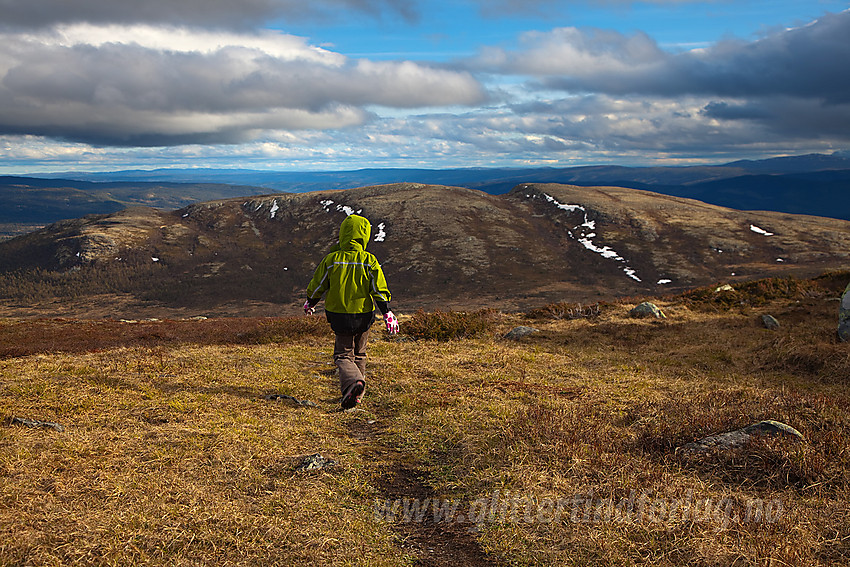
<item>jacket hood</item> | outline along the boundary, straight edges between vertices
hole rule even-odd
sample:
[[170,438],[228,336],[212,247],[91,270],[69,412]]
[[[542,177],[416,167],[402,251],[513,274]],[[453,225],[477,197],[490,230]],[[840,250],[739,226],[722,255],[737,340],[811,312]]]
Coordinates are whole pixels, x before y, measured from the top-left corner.
[[365,250],[369,242],[371,234],[371,225],[367,218],[353,214],[341,222],[339,236],[339,242],[341,250],[349,250],[360,249]]

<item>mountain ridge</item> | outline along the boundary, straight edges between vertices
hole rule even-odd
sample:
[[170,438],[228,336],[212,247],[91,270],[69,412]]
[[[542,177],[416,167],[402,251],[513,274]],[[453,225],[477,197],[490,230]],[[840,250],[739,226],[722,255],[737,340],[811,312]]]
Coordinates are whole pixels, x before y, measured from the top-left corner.
[[[315,265],[335,242],[340,221],[350,212],[360,212],[373,223],[373,241],[368,248],[378,256],[402,310],[452,308],[467,309],[497,305],[506,310],[521,310],[557,301],[596,302],[618,297],[673,292],[707,284],[777,275],[813,275],[850,266],[850,221],[760,211],[738,211],[680,197],[620,187],[586,187],[552,184],[520,184],[507,194],[493,195],[467,188],[405,183],[337,191],[271,194],[194,203],[172,212],[142,207],[61,222],[0,244],[0,297],[5,298],[2,312],[12,316],[35,314],[37,303],[54,310],[58,302],[67,301],[66,311],[110,314],[109,302],[121,296],[130,301],[110,312],[273,315],[296,313]],[[102,304],[95,310],[73,302],[82,299]]]
[[80,180],[58,180],[13,176],[0,176],[0,235],[15,236],[57,221],[77,218],[91,214],[104,214],[113,213],[132,206],[150,206],[166,209],[180,208],[190,203],[225,197],[235,197],[259,192],[257,188],[238,185],[207,183],[195,183],[167,184],[156,182],[96,182]]
[[224,197],[236,197],[277,192],[310,192],[410,182],[432,185],[461,186],[496,195],[506,193],[521,183],[555,183],[585,186],[619,186],[696,199],[716,205],[742,210],[772,210],[780,212],[821,216],[850,220],[850,160],[839,155],[812,154],[756,161],[742,160],[719,165],[664,167],[633,167],[602,165],[554,168],[375,169],[328,172],[274,172],[243,169],[235,170],[186,169],[130,170],[124,172],[43,174],[39,177],[0,177],[0,211],[7,211],[6,216],[0,215],[0,223],[27,224],[8,228],[5,233],[18,234],[58,220],[79,217],[85,214],[114,212],[125,206],[144,205],[168,209]]
[[[117,181],[150,181],[154,182],[177,181],[176,177],[183,177],[183,180],[196,181],[199,177],[218,176],[225,178],[230,175],[266,175],[270,177],[295,178],[302,175],[331,176],[339,174],[362,174],[386,172],[393,174],[400,172],[458,173],[519,172],[539,171],[562,172],[588,170],[635,171],[677,171],[693,172],[718,171],[722,175],[733,175],[737,172],[764,172],[779,174],[831,170],[850,170],[850,159],[836,154],[807,154],[803,155],[778,157],[759,160],[740,160],[713,165],[673,166],[644,166],[588,165],[563,168],[549,167],[480,167],[433,169],[425,168],[363,168],[355,170],[323,171],[273,171],[238,168],[215,169],[211,168],[162,168],[151,170],[121,170],[113,172],[63,172],[47,174],[31,174],[30,177],[49,179],[74,179],[90,181],[102,180]],[[730,170],[727,174],[722,170]]]

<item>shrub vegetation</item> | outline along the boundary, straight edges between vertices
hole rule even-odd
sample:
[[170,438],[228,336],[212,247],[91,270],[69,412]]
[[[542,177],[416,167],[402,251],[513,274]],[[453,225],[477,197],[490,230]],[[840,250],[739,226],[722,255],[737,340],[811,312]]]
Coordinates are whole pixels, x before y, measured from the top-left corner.
[[443,341],[481,337],[495,332],[495,326],[500,320],[500,313],[493,309],[485,309],[472,312],[450,312],[438,311],[427,313],[422,310],[418,311],[408,320],[402,323],[401,329],[405,335],[418,339]]

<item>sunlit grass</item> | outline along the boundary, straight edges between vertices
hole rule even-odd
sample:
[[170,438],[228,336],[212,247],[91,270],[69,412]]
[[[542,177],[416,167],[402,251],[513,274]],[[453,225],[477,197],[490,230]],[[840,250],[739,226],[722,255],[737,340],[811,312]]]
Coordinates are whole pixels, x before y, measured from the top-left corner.
[[[315,352],[301,346],[181,347],[154,352],[150,349],[122,349],[79,355],[45,355],[9,360],[3,363],[0,414],[32,417],[65,425],[65,433],[8,426],[0,431],[0,463],[3,509],[0,563],[65,564],[76,562],[127,564],[180,562],[230,564],[302,560],[309,562],[353,561],[367,557],[381,565],[392,536],[371,523],[364,473],[342,432],[344,419],[327,400],[335,396],[318,348]],[[299,455],[322,452],[341,462],[338,470],[296,476]],[[262,398],[267,393],[283,393],[322,404],[321,409],[292,407]],[[352,536],[364,542],[366,550],[353,549],[346,541]]]
[[[846,441],[850,432],[850,349],[833,338],[837,303],[810,286],[765,286],[787,294],[752,307],[702,307],[670,297],[658,302],[668,316],[663,322],[630,319],[627,303],[608,305],[595,317],[564,318],[486,313],[486,317],[440,313],[445,329],[476,326],[473,338],[390,339],[376,331],[371,346],[363,411],[340,412],[328,331],[301,320],[239,324],[239,332],[197,331],[181,338],[150,326],[165,338],[160,343],[99,346],[97,329],[80,337],[88,349],[76,349],[71,338],[62,339],[69,352],[41,350],[0,360],[0,418],[16,416],[60,423],[65,432],[4,424],[0,429],[0,564],[58,565],[63,564],[314,564],[411,565],[415,558],[395,525],[374,515],[374,502],[384,497],[387,472],[399,463],[418,472],[433,497],[458,499],[463,510],[494,497],[538,505],[592,495],[594,502],[620,503],[635,495],[657,502],[727,502],[733,516],[664,514],[615,520],[594,509],[588,522],[567,512],[552,522],[552,514],[481,517],[469,533],[491,557],[512,565],[652,564],[838,564],[849,560],[850,464]],[[805,443],[769,438],[754,443],[744,453],[691,457],[677,449],[701,437],[744,426],[763,419],[780,419],[805,435]],[[744,521],[743,515],[754,502],[781,503],[781,513],[767,521]],[[303,457],[315,452],[338,462],[323,471],[294,472]],[[503,339],[504,332],[519,324],[533,325],[539,331],[515,342]],[[263,398],[274,392],[318,403],[314,409]],[[778,331],[765,330],[758,319],[767,309],[783,323]],[[23,327],[10,336],[32,336]]]

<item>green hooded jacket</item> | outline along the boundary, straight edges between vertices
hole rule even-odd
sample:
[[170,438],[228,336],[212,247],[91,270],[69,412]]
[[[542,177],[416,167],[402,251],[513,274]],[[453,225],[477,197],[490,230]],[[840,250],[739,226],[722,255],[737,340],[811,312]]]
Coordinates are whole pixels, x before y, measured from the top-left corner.
[[324,295],[326,312],[346,314],[372,313],[377,305],[385,314],[391,297],[380,264],[374,255],[366,251],[371,235],[371,224],[365,217],[352,214],[341,222],[339,234],[339,247],[334,247],[330,253],[326,255],[317,268],[307,288],[308,300],[314,306]]

